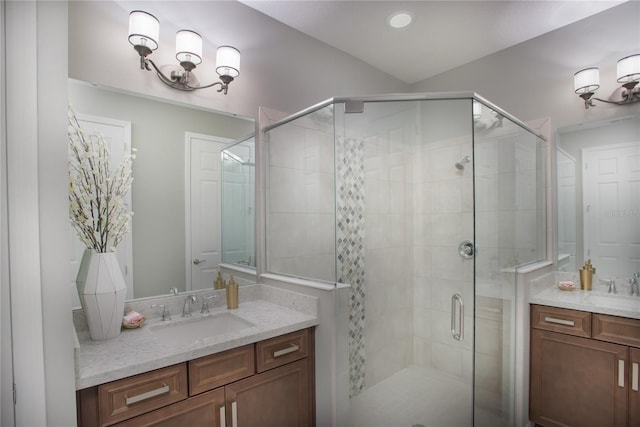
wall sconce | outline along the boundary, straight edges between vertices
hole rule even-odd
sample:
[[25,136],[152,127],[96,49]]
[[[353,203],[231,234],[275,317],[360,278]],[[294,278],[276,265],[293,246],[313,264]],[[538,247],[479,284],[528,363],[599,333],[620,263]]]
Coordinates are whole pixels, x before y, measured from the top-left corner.
[[217,48],[216,63],[216,70],[220,80],[211,84],[205,85],[192,86],[189,81],[191,72],[202,62],[202,39],[198,33],[188,30],[181,30],[176,33],[176,57],[182,69],[172,71],[170,76],[166,76],[148,56],[158,48],[159,30],[159,22],[155,16],[143,11],[135,10],[130,13],[129,24],[129,34],[128,39],[140,56],[140,68],[151,71],[153,67],[159,79],[168,86],[183,91],[192,91],[221,85],[218,91],[227,94],[229,83],[239,76],[240,54],[236,48],[229,46],[221,46]]
[[619,105],[625,105],[634,103],[640,101],[640,87],[636,87],[640,81],[640,54],[634,54],[621,59],[617,63],[617,81],[623,85],[618,89],[619,95],[619,100],[613,99],[613,95],[607,100],[599,98],[593,96],[596,90],[600,87],[599,80],[599,69],[595,67],[584,69],[574,74],[574,85],[575,93],[579,95],[585,102],[585,110],[594,105],[593,100]]

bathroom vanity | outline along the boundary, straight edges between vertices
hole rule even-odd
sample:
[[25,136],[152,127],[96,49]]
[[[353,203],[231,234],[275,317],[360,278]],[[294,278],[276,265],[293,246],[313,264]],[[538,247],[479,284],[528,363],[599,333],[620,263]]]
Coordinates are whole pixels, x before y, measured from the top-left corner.
[[[79,345],[76,351],[78,426],[220,426],[233,427],[263,425],[294,426],[315,426],[315,382],[314,327],[318,324],[315,298],[294,294],[261,285],[252,285],[258,287],[244,292],[238,309],[214,308],[205,315],[194,313],[191,319],[182,319],[179,314],[173,314],[173,320],[164,322],[156,318],[138,330],[124,330],[117,339],[101,342],[91,341],[81,329],[78,333]],[[212,336],[173,341],[173,335],[164,333],[175,329],[188,336],[188,330],[203,322],[227,322],[229,316],[237,317],[247,324],[224,331],[211,326]]]
[[530,398],[530,419],[538,426],[550,427],[563,426],[597,427],[608,426],[615,427],[640,425],[640,390],[639,386],[640,348],[640,298],[626,294],[611,295],[577,290],[570,292],[551,288],[531,297]]

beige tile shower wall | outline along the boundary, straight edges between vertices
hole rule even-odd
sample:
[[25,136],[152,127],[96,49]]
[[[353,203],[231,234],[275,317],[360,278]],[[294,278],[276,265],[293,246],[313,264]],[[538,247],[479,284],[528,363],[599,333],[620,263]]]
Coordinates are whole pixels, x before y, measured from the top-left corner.
[[267,268],[269,272],[280,273],[307,278],[335,281],[334,170],[333,132],[330,126],[304,118],[278,128],[270,132],[268,146],[268,167],[267,216]]

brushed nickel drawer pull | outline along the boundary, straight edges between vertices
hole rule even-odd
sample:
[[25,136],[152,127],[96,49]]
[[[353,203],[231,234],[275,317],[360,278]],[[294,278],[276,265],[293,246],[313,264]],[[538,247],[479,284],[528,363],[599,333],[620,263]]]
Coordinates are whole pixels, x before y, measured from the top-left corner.
[[625,386],[625,361],[620,359],[619,361],[618,359],[618,386],[622,388],[626,387]]
[[550,323],[558,324],[568,326],[574,327],[575,326],[575,322],[571,320],[567,320],[554,318],[550,317],[545,317],[544,320],[545,322]]
[[131,397],[125,396],[125,405],[130,405],[142,401],[164,394],[169,392],[170,390],[169,386],[163,383],[162,387],[143,393]]
[[632,363],[632,390],[636,392],[640,391],[639,390],[639,374],[638,370],[639,366],[638,363],[633,362],[635,363]]
[[221,406],[219,410],[220,422],[220,426],[222,427],[226,427],[226,422],[225,405]]
[[295,344],[291,344],[288,348],[276,351],[275,350],[272,357],[277,358],[285,355],[291,353],[295,352],[299,350],[299,346]]
[[238,427],[238,412],[237,401],[234,401],[231,403],[232,407],[232,427]]

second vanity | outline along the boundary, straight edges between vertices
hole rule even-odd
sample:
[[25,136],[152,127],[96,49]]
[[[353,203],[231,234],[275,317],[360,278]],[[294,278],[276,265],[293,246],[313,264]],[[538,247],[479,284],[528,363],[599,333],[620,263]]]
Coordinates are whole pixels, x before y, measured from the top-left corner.
[[[78,426],[145,426],[174,425],[235,427],[257,425],[278,425],[313,426],[315,422],[315,386],[314,327],[318,324],[317,299],[264,285],[241,286],[239,308],[232,310],[212,305],[209,313],[201,314],[195,308],[191,318],[185,319],[177,311],[171,312],[172,320],[162,321],[158,315],[139,329],[123,330],[119,337],[108,341],[92,341],[80,322],[76,321],[78,344],[76,351],[76,383],[78,406]],[[214,333],[194,338],[190,334],[191,326],[198,328],[203,321]],[[174,307],[181,297],[173,297]],[[225,294],[217,290],[217,298]],[[218,323],[221,327],[209,326]],[[172,328],[180,333],[174,334]]]
[[530,418],[538,426],[550,427],[561,426],[599,427],[604,426],[640,426],[640,297],[632,296],[622,287],[617,294],[607,293],[606,288],[595,287],[594,291],[562,291],[555,286],[556,281],[568,279],[555,276],[542,278],[539,283],[534,283],[530,300],[531,310]]

